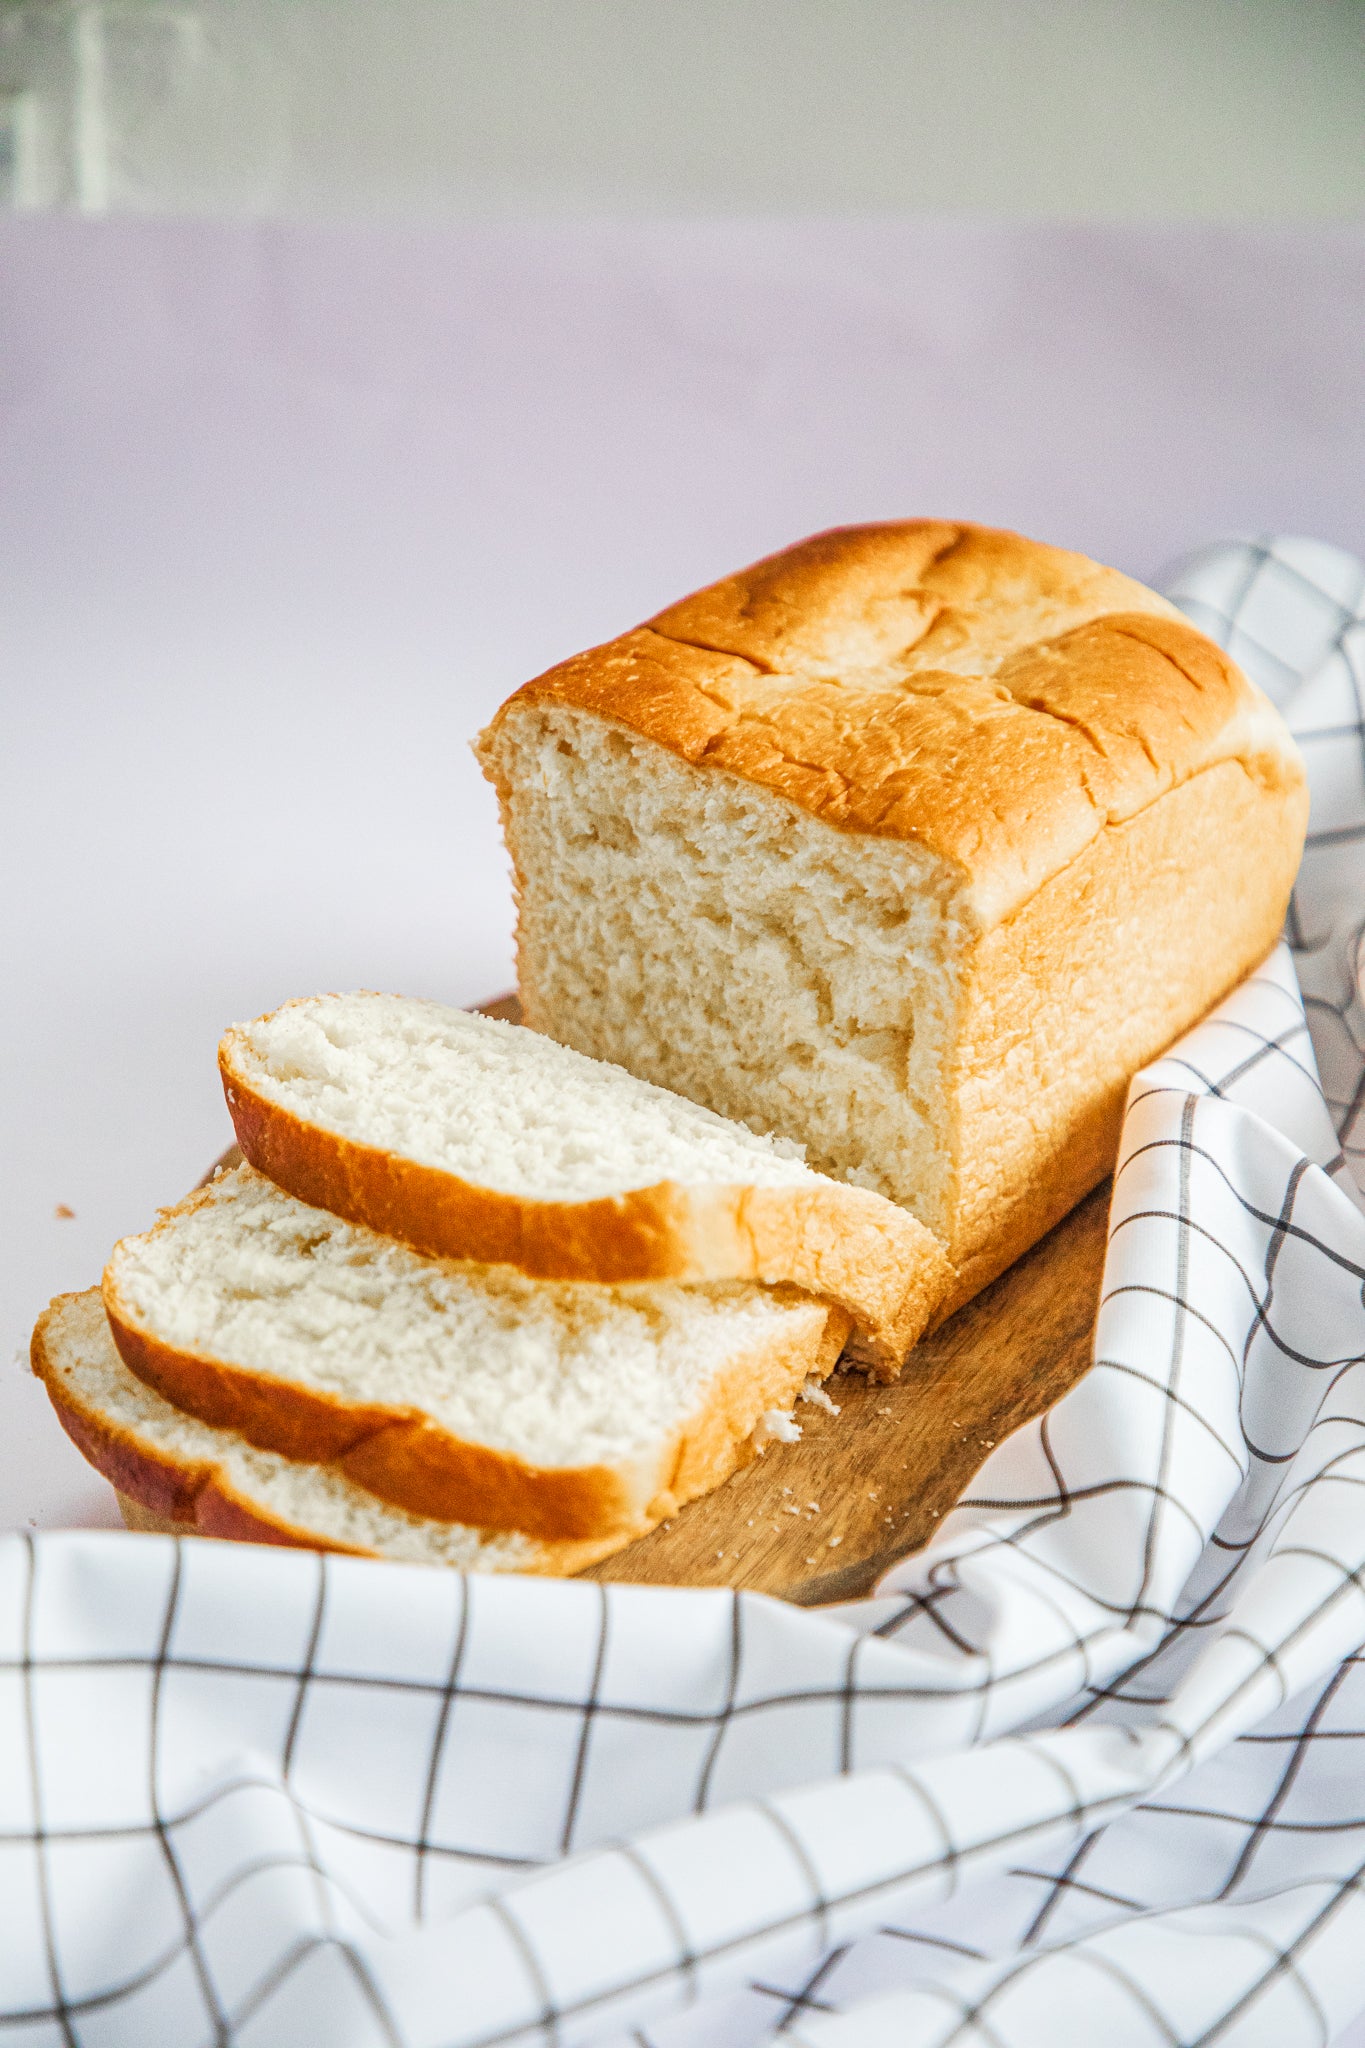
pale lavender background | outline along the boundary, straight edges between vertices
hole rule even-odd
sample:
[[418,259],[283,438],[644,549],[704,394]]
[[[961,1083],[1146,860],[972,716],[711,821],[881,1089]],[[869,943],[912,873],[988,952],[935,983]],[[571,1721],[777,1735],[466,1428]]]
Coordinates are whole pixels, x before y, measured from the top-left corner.
[[212,1056],[221,1025],[296,992],[362,983],[469,1001],[510,982],[510,903],[491,804],[466,742],[519,678],[753,556],[827,523],[929,512],[1012,524],[1148,575],[1176,553],[1229,529],[1294,529],[1365,547],[1365,229],[1163,231],[885,223],[658,225],[448,231],[0,222],[0,689],[3,693],[0,1315],[0,1524],[112,1521],[111,1496],[70,1449],[13,1355],[50,1292],[92,1282],[112,1241],[189,1186],[228,1137]]

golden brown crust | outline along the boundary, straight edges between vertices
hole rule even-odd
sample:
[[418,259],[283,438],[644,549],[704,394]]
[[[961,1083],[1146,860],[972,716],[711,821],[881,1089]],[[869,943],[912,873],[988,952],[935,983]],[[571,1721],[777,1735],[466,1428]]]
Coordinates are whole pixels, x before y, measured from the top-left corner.
[[646,625],[561,664],[515,693],[484,737],[482,759],[497,779],[491,743],[500,723],[521,704],[550,698],[623,724],[694,764],[735,773],[844,830],[914,841],[961,876],[981,929],[1003,922],[1099,835],[1221,759],[1242,759],[1285,790],[1302,785],[1302,767],[1279,719],[1228,658],[1155,593],[1082,557],[987,528],[915,521],[821,534],[664,611]]
[[[1278,939],[1306,821],[1307,793],[1292,792],[1278,819],[1253,776],[1236,762],[1223,762],[1106,834],[1008,921],[979,941],[967,976],[953,1088],[959,1167],[952,1241],[958,1276],[933,1317],[937,1326],[1057,1223],[1113,1166],[1130,1079],[1266,957]],[[1118,944],[1122,947],[1121,981],[1115,981]]]
[[[259,1499],[246,1497],[235,1487],[222,1464],[209,1460],[187,1462],[170,1458],[162,1448],[85,1399],[61,1367],[63,1307],[86,1301],[86,1295],[58,1296],[37,1322],[31,1345],[31,1367],[45,1387],[61,1425],[88,1462],[114,1485],[129,1526],[365,1556],[381,1556],[383,1551],[324,1538],[265,1510]],[[621,1538],[588,1541],[558,1540],[534,1544],[519,1571],[569,1576],[620,1547]],[[130,1517],[125,1504],[133,1503],[139,1513]]]
[[989,674],[1018,649],[1104,613],[1140,611],[1179,619],[1174,607],[1143,585],[1079,554],[971,523],[920,519],[837,528],[816,534],[670,606],[648,623],[679,642],[733,654],[768,672],[842,674],[851,668]]
[[256,1090],[245,1071],[243,1033],[234,1027],[223,1038],[218,1055],[226,1098],[242,1154],[253,1166],[298,1199],[406,1243],[425,1255],[508,1265],[535,1279],[600,1283],[749,1280],[794,1287],[848,1311],[860,1332],[860,1348],[878,1368],[893,1374],[916,1342],[950,1278],[944,1248],[917,1220],[867,1190],[828,1181],[780,1187],[689,1187],[667,1182],[606,1198],[576,1202],[538,1201],[467,1183],[448,1172],[349,1139],[295,1115]]
[[334,1554],[373,1555],[377,1553],[310,1538],[279,1523],[268,1521],[242,1503],[229,1501],[210,1484],[194,1500],[194,1520],[158,1512],[133,1493],[114,1488],[122,1520],[129,1530],[140,1533],[187,1535],[323,1550]]

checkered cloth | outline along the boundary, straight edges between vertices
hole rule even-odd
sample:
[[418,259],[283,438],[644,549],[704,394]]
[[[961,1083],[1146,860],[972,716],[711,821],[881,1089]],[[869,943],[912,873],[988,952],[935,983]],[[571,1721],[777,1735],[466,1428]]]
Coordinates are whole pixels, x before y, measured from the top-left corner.
[[658,2048],[740,2048],[778,2036],[814,2048],[1235,2043],[1317,2048],[1365,2003],[1365,1219],[1355,1180],[1365,1148],[1358,844],[1365,835],[1365,570],[1336,549],[1287,540],[1211,548],[1173,572],[1169,589],[1287,708],[1313,773],[1313,828],[1285,948],[1134,1086],[1123,1136],[1093,1370],[1050,1413],[997,1448],[928,1550],[896,1567],[869,1601],[815,1613],[751,1595],[490,1579],[250,1547],[85,1535],[7,1539],[0,1562],[0,2045],[485,2048],[511,2043],[639,2043]]

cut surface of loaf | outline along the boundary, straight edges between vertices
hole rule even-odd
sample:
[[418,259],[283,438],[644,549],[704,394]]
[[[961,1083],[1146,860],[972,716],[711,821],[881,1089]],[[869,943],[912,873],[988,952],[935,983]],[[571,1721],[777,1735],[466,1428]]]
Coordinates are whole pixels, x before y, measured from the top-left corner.
[[38,1321],[31,1359],[63,1425],[84,1456],[141,1512],[129,1524],[175,1528],[200,1535],[331,1550],[472,1571],[568,1575],[609,1554],[626,1538],[548,1542],[517,1532],[493,1532],[416,1516],[381,1502],[332,1466],[297,1462],[255,1447],[234,1431],[212,1427],[178,1410],[132,1374],[115,1349],[98,1288],[58,1298]]
[[817,1174],[787,1147],[667,1090],[517,1026],[420,1000],[361,992],[299,999],[224,1034],[219,1056],[226,1096],[243,1155],[271,1179],[304,1201],[405,1241],[430,1256],[509,1264],[533,1278],[600,1282],[753,1280],[791,1285],[838,1304],[854,1317],[862,1356],[890,1370],[899,1366],[949,1282],[946,1255],[921,1224],[874,1192]]
[[801,1143],[815,1168],[850,1175],[906,1207],[943,1239],[957,1274],[938,1314],[966,1299],[1062,1216],[1109,1168],[1129,1078],[1262,959],[1278,937],[1307,821],[1303,766],[1277,713],[1228,658],[1155,593],[1078,555],[963,523],[914,521],[823,534],[722,582],[529,683],[504,706],[480,743],[517,875],[519,987],[527,1022],[564,1042]]
[[107,1266],[102,1293],[116,1344],[130,1369],[178,1408],[289,1457],[333,1466],[380,1498],[419,1515],[565,1540],[639,1533],[734,1470],[763,1415],[790,1408],[808,1377],[830,1371],[849,1327],[842,1312],[796,1292],[739,1283],[711,1288],[656,1284],[627,1289],[531,1281],[511,1269],[429,1259],[399,1243],[300,1202],[245,1165],[221,1174],[142,1235],[121,1241]]

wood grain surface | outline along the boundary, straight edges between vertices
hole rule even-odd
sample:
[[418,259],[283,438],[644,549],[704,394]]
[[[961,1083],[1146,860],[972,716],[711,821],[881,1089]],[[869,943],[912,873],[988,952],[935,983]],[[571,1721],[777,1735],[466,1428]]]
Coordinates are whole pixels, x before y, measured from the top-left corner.
[[[684,1508],[671,1522],[582,1574],[603,1581],[748,1587],[810,1606],[859,1596],[897,1558],[922,1547],[996,1442],[1054,1403],[1088,1367],[1104,1257],[1109,1189],[1106,1182],[1011,1269],[914,1350],[898,1383],[878,1386],[856,1372],[838,1373],[825,1384],[837,1416],[806,1400],[797,1405],[801,1441],[771,1445],[716,1492]],[[483,1006],[487,1013],[518,1021],[514,996]],[[235,1147],[219,1165],[240,1158]]]

